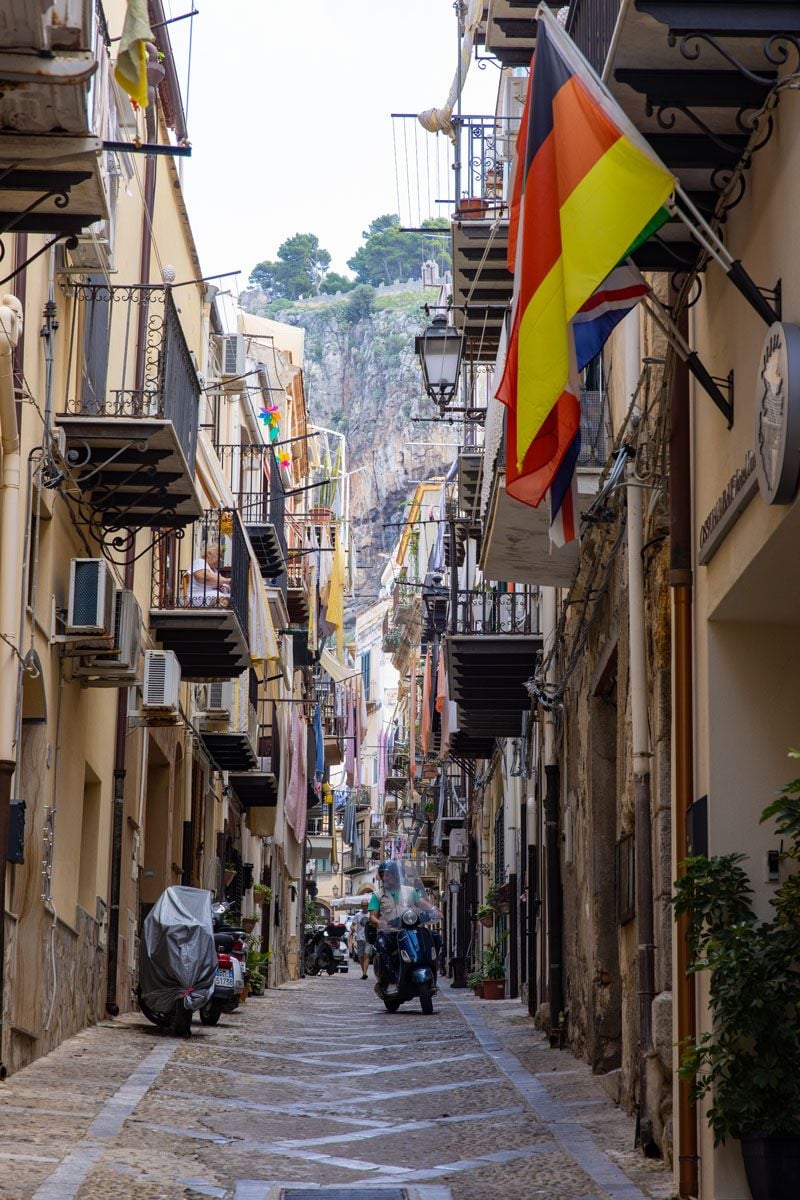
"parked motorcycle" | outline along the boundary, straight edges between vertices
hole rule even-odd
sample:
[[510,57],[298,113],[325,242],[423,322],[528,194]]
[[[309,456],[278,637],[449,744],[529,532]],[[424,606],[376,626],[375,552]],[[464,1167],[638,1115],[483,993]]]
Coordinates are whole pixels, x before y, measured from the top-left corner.
[[326,926],[320,926],[307,931],[305,935],[305,974],[315,976],[324,971],[333,976],[337,970],[337,962],[333,947],[329,939]]
[[403,1003],[418,997],[423,1014],[433,1014],[433,997],[437,990],[437,965],[441,937],[429,927],[431,923],[440,919],[441,914],[427,899],[410,863],[406,867],[401,860],[392,860],[382,864],[383,882],[381,886],[379,925],[368,927],[375,940],[377,953],[374,959],[374,969],[377,981],[375,989],[389,1012],[396,1012]]
[[222,1012],[233,1012],[238,1005],[242,987],[236,992],[236,967],[239,966],[239,977],[242,978],[241,963],[232,953],[234,941],[232,934],[216,932],[214,938],[217,955],[217,965],[212,996],[199,1011],[201,1023],[210,1026],[217,1025]]
[[246,950],[246,932],[234,923],[229,922],[229,915],[234,906],[229,902],[217,902],[212,905],[212,912],[215,934],[215,943],[217,950],[230,955],[231,961],[230,968],[233,972],[233,996],[222,1000],[221,1012],[232,1013],[238,1008],[244,985]]
[[193,1013],[204,1007],[212,997],[218,961],[212,921],[210,891],[174,885],[165,889],[144,920],[140,944],[138,1000],[142,1012],[148,1020],[178,1036],[189,1034]]

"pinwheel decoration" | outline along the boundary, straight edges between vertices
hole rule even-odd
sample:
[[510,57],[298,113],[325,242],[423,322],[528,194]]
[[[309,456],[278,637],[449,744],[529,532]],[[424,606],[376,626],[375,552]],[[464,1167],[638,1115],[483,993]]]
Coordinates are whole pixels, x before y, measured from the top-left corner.
[[291,455],[286,451],[280,450],[278,453],[278,462],[281,468],[288,469],[291,461]]

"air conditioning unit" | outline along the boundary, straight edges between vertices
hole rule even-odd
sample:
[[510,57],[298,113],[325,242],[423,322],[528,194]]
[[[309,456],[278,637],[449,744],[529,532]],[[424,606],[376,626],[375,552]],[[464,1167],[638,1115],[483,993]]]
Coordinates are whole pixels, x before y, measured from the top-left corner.
[[139,605],[132,591],[118,590],[116,594],[113,647],[106,652],[96,652],[87,659],[83,659],[73,672],[75,678],[85,680],[89,686],[126,686],[137,681],[142,619]]
[[69,269],[76,272],[97,273],[106,273],[114,270],[113,261],[113,231],[111,221],[103,219],[88,227],[85,232],[76,236],[77,245],[67,250]]
[[231,719],[234,702],[233,681],[221,681],[197,685],[195,691],[195,707],[198,715],[204,724],[228,723]]
[[114,631],[115,582],[109,563],[104,559],[72,559],[70,569],[69,592],[66,632],[77,636],[97,635],[112,638]]
[[223,378],[244,375],[246,368],[245,338],[240,333],[221,336],[221,374]]
[[177,714],[179,706],[179,691],[181,679],[180,668],[176,655],[172,651],[146,650],[145,654],[144,675],[142,693],[142,707],[146,710],[156,710],[163,714],[170,713]]

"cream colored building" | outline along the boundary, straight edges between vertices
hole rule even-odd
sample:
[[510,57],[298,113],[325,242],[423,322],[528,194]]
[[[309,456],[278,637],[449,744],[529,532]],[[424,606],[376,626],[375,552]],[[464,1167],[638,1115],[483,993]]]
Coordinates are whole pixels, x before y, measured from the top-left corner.
[[[311,680],[301,658],[312,588],[301,564],[287,577],[288,542],[302,546],[303,524],[292,495],[308,472],[301,334],[230,310],[202,274],[181,189],[180,155],[187,152],[185,122],[167,31],[159,28],[148,110],[136,114],[111,79],[113,48],[126,12],[122,0],[69,7],[67,22],[33,9],[0,47],[0,79],[19,49],[54,49],[47,66],[75,80],[53,88],[38,75],[18,89],[26,104],[0,111],[0,161],[7,294],[0,299],[0,416],[3,451],[0,588],[0,838],[10,817],[10,855],[5,870],[5,967],[0,1058],[8,1071],[18,1069],[94,1019],[133,1007],[140,921],[165,886],[177,883],[206,887],[260,920],[261,946],[272,950],[271,982],[297,976],[302,918],[306,795],[292,796],[289,781],[307,766],[298,738],[307,736],[303,703]],[[258,412],[271,403],[278,409],[279,441],[291,445],[286,466],[280,466]],[[217,589],[194,573],[213,548],[228,582]],[[255,881],[271,888],[270,904],[257,907],[251,889]]]

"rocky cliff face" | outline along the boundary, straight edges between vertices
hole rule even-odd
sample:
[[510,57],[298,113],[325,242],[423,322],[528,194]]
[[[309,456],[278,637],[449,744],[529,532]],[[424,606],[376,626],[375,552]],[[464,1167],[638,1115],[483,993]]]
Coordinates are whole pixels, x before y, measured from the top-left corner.
[[[374,310],[361,316],[346,295],[301,301],[270,315],[279,320],[300,325],[306,330],[305,383],[311,419],[348,435],[348,469],[351,473],[351,504],[358,568],[355,603],[351,607],[351,617],[376,598],[386,558],[380,555],[390,550],[403,529],[390,523],[404,521],[404,505],[416,482],[445,474],[458,446],[458,426],[413,419],[431,417],[437,412],[423,392],[419,365],[414,352],[414,338],[426,325],[422,306],[431,295],[416,284],[374,291]],[[264,300],[256,291],[244,294],[242,305],[255,313],[266,312]]]

